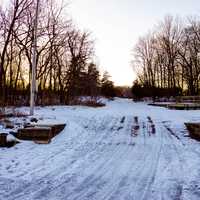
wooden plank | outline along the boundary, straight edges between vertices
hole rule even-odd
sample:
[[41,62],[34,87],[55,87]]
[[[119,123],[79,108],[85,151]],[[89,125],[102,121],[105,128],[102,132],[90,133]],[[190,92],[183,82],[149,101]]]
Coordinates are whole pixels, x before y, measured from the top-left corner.
[[200,123],[185,123],[185,125],[187,129],[189,132],[190,137],[194,138],[195,139],[200,140]]
[[49,144],[51,141],[51,139],[46,139],[48,140],[35,140],[33,141],[37,144]]
[[7,145],[7,133],[0,133],[0,147],[6,147]]
[[52,131],[52,137],[56,136],[58,134],[63,130],[64,130],[64,129],[66,125],[67,124],[30,124],[25,127],[29,128],[38,127],[44,128],[43,127],[45,128],[46,126],[47,128],[50,127]]
[[31,140],[38,144],[47,144],[51,142],[51,138],[55,137],[58,134],[65,128],[66,124],[29,124],[29,125],[25,127],[27,128],[19,129],[16,135],[17,138],[23,140]]
[[27,127],[29,128],[19,129],[16,135],[17,138],[23,140],[47,140],[52,138],[52,131],[50,127]]

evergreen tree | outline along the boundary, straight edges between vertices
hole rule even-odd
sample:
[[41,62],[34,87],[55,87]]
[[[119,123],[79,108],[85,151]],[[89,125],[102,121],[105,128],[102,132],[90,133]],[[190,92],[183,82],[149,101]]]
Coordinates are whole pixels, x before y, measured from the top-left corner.
[[115,95],[115,90],[113,82],[110,80],[110,76],[111,77],[107,71],[106,70],[103,74],[103,76],[101,82],[101,94],[106,97],[114,97]]

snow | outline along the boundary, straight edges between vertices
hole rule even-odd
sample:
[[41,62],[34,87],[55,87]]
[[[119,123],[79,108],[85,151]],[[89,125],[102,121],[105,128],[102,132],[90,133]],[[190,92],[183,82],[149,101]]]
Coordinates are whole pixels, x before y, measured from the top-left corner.
[[7,139],[6,137],[7,141],[7,142],[11,142],[16,141],[16,138],[12,135],[11,134],[7,135]]
[[[0,199],[12,200],[25,199],[30,200],[34,199],[45,200],[49,199],[56,200],[94,200],[121,200],[125,199],[142,200],[171,200],[175,199],[196,200],[200,200],[200,143],[187,137],[188,133],[184,126],[184,122],[200,122],[200,111],[183,111],[169,110],[165,108],[150,106],[145,103],[136,103],[127,99],[117,99],[114,101],[107,101],[106,107],[96,108],[92,108],[80,106],[67,106],[37,107],[35,117],[40,119],[38,123],[66,123],[67,125],[60,135],[55,137],[49,145],[37,145],[32,142],[27,141],[23,141],[12,148],[0,148]],[[131,131],[134,124],[134,116],[138,116],[140,128],[136,137],[131,136]],[[150,133],[150,126],[147,117],[150,116],[156,128],[156,134]],[[21,108],[21,111],[27,112],[28,108]]]

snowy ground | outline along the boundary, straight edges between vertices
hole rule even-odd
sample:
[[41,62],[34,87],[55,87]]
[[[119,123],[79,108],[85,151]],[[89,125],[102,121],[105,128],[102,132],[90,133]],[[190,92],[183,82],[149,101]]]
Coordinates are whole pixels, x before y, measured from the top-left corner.
[[[184,126],[184,122],[191,121],[200,121],[200,111],[180,111],[170,110],[163,108],[148,106],[143,103],[135,103],[130,100],[118,99],[112,102],[108,102],[106,107],[99,108],[75,107],[59,107],[39,108],[36,110],[37,116],[46,120],[56,122],[58,121],[67,123],[65,130],[59,135],[48,145],[37,145],[31,142],[23,142],[10,149],[4,148],[0,148],[0,200],[30,200],[35,199],[40,200],[155,200],[176,200],[180,199],[191,200],[200,200],[200,143],[187,137],[188,134]],[[137,115],[140,127],[136,135],[130,134],[135,122],[134,119]],[[150,116],[156,128],[156,132],[152,134],[150,125],[147,116]]]

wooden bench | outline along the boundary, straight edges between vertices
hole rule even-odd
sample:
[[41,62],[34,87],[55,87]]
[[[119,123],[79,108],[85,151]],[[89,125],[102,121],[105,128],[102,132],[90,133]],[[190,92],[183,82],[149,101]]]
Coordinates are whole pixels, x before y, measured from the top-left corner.
[[189,132],[190,137],[195,139],[200,140],[200,123],[185,123],[185,125],[187,129]]
[[59,134],[65,127],[67,125],[63,124],[30,124],[23,128],[24,129],[19,129],[16,135],[17,138],[23,140],[32,140],[37,143],[42,144],[46,144],[50,143],[52,138]]
[[51,128],[49,127],[26,127],[28,128],[19,129],[16,135],[17,138],[22,140],[26,140],[41,141],[46,141],[46,143],[50,143],[52,136]]
[[50,127],[52,132],[52,137],[54,137],[59,134],[63,129],[64,131],[64,129],[66,125],[67,124],[37,124],[37,126],[42,128],[43,127]]

